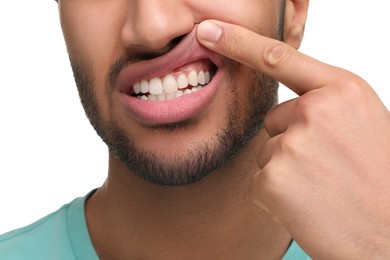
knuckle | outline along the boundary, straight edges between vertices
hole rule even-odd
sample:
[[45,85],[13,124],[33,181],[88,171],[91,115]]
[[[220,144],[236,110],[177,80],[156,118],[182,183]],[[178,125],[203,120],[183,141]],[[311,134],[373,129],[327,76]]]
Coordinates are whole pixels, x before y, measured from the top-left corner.
[[367,109],[370,99],[374,97],[375,93],[369,85],[364,80],[352,73],[347,71],[342,71],[338,78],[333,80],[326,87],[310,91],[297,98],[294,109],[294,117],[298,123],[301,123],[306,126],[313,126],[324,131],[329,128],[332,123],[330,122],[337,122],[334,120],[340,120],[341,116],[350,115],[357,113],[358,109]]
[[356,76],[354,77],[349,76],[351,77],[346,77],[343,81],[339,92],[345,101],[350,101],[348,102],[355,103],[360,102],[366,99],[370,93],[368,85],[364,80]]
[[281,42],[276,41],[272,41],[272,42],[267,44],[264,48],[261,55],[263,59],[264,64],[269,67],[275,69],[279,68],[293,57],[293,53],[289,47],[285,44]]
[[326,113],[324,98],[324,97],[315,93],[313,93],[317,91],[313,91],[305,94],[299,98],[297,99],[295,111],[297,119],[298,119],[303,122],[307,124],[313,123],[312,122],[324,117]]
[[349,99],[358,101],[366,98],[372,91],[372,89],[366,81],[357,75],[349,71],[344,69],[338,68],[338,72],[335,76],[330,83],[330,85],[335,85],[337,92],[338,96],[342,98],[344,101],[348,101]]
[[294,151],[297,146],[298,148],[298,144],[296,139],[294,135],[292,134],[286,134],[288,133],[284,134],[280,137],[279,148],[281,152],[288,152],[289,154]]

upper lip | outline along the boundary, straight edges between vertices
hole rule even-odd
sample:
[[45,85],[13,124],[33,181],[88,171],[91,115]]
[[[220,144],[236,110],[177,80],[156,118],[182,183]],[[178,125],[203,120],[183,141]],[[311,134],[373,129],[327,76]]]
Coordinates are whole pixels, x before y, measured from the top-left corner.
[[117,84],[116,84],[121,92],[128,93],[132,92],[134,84],[144,79],[148,79],[165,75],[169,73],[175,69],[191,62],[206,59],[208,59],[218,68],[222,66],[222,57],[218,54],[207,49],[199,44],[196,38],[196,30],[197,26],[194,26],[193,30],[185,36],[177,46],[169,52],[154,59],[141,61],[130,65],[122,70],[119,74]]

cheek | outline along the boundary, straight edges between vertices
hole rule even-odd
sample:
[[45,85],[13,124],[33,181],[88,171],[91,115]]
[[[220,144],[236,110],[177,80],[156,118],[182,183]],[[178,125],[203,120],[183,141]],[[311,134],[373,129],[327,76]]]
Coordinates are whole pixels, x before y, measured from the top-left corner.
[[[60,6],[60,15],[62,28],[69,55],[73,62],[79,62],[89,69],[93,75],[95,84],[93,89],[98,99],[99,104],[104,108],[108,105],[106,94],[106,80],[107,74],[111,65],[117,58],[122,50],[120,42],[121,20],[120,10],[119,5],[95,3],[85,3],[90,1],[68,0],[70,1],[63,1]],[[113,13],[119,14],[113,17]]]
[[124,9],[120,7],[118,0],[118,4],[105,4],[106,1],[97,2],[89,1],[69,0],[60,6],[60,10],[61,24],[66,44],[70,55],[77,57],[87,63],[96,73],[95,75],[100,78],[102,77],[102,71],[107,70],[110,65],[113,61],[115,56],[118,56],[118,51],[121,50],[120,38],[120,34],[123,22],[123,16],[120,12]]
[[250,100],[251,98],[253,86],[252,87],[253,81],[253,75],[250,68],[249,68],[245,66],[240,66],[240,70],[237,74],[237,102],[240,106],[238,108],[240,112],[241,115],[245,115],[250,113],[248,113],[251,108]]
[[274,37],[274,33],[276,30],[279,18],[280,12],[279,7],[275,5],[277,1],[263,1],[255,0],[252,4],[252,8],[242,17],[240,17],[243,23],[242,25],[247,28],[253,31],[266,36]]
[[[238,1],[236,0],[226,1],[216,0],[219,2],[213,1],[212,7],[208,18],[216,19],[222,21],[239,25],[254,31],[268,36],[272,36],[280,14],[280,1],[268,0],[250,0]],[[219,11],[223,9],[223,12]]]

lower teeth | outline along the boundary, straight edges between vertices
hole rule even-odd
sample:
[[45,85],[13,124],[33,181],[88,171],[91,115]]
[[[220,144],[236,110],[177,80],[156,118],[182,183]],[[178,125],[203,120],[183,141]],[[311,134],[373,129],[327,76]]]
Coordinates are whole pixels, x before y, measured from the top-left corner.
[[138,95],[137,98],[142,100],[155,101],[167,101],[175,99],[180,97],[184,95],[190,94],[202,89],[208,85],[199,85],[195,87],[190,88],[192,89],[179,90],[173,93],[164,93],[156,95],[150,95],[152,94],[146,95]]

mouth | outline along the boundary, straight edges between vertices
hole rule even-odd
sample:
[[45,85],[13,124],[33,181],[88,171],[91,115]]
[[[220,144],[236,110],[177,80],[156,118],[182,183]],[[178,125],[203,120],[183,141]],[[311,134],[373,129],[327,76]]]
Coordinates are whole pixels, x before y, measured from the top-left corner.
[[128,94],[129,95],[145,101],[170,101],[195,92],[204,88],[209,84],[217,70],[217,67],[209,60],[200,60],[202,61],[193,62],[185,65],[161,77],[154,77],[150,79],[144,79],[135,83]]
[[168,124],[186,120],[199,114],[210,106],[217,93],[217,88],[220,76],[219,76],[222,65],[222,56],[211,51],[202,46],[197,42],[195,34],[197,26],[195,26],[193,30],[181,40],[179,44],[169,52],[159,57],[153,59],[141,61],[133,64],[123,69],[120,73],[115,86],[121,95],[122,103],[131,116],[135,117],[137,121],[147,125]]

